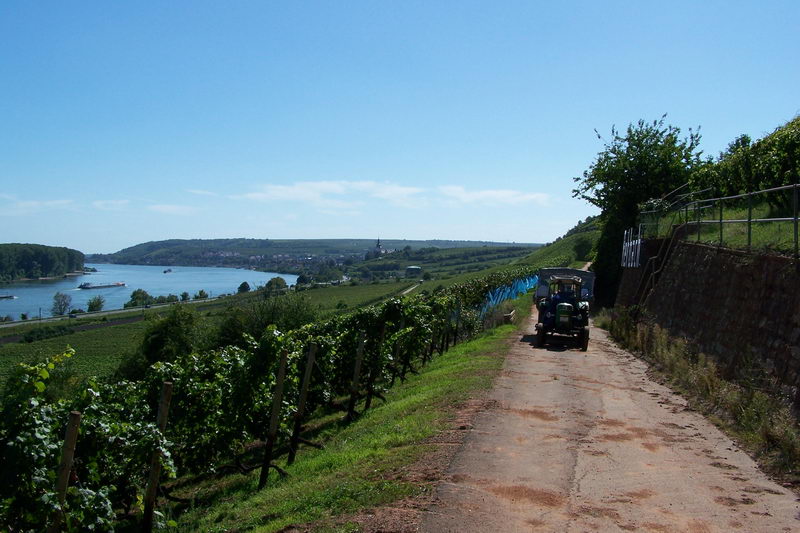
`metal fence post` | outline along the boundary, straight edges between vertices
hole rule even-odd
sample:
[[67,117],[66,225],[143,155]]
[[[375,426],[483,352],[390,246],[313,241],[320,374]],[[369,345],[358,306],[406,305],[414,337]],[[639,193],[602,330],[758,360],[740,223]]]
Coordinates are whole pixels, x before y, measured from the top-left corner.
[[621,260],[621,265],[623,268],[627,266],[626,263],[627,249],[628,235],[628,231],[626,228],[623,233],[623,242]]
[[798,243],[798,184],[796,183],[793,189],[793,198],[794,220],[794,257],[797,261],[799,256]]
[[719,246],[721,247],[723,243],[723,201],[719,200],[720,209],[719,210],[719,223],[720,227],[719,232]]
[[635,265],[633,265],[637,268],[641,266],[640,258],[641,258],[642,231],[642,226],[640,223],[639,228],[636,248]]
[[701,232],[700,215],[699,204],[696,203],[695,206],[696,217],[697,231],[697,243],[700,243],[701,237]]
[[748,227],[747,248],[749,252],[751,250],[752,236],[752,193],[748,193]]

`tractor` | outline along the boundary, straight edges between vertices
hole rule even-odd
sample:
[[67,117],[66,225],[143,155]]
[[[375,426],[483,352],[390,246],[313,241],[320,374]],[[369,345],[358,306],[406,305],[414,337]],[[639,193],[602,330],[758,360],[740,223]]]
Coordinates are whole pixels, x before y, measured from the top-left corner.
[[535,327],[537,334],[537,347],[545,347],[548,337],[555,334],[575,338],[582,352],[588,350],[589,332],[589,302],[594,279],[593,273],[572,269],[541,269],[539,276],[539,282],[536,293],[536,303],[538,311],[538,321]]

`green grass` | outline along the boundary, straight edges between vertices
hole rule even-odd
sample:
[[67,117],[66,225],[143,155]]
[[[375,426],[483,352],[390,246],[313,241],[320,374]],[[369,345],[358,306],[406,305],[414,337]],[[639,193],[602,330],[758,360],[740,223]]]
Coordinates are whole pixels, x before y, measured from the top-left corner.
[[332,311],[348,311],[362,306],[374,304],[396,295],[413,286],[416,282],[402,280],[397,282],[367,283],[361,283],[357,285],[345,285],[317,288],[303,291],[299,293],[307,297],[324,313]]
[[[751,224],[750,247],[753,251],[768,251],[786,253],[792,252],[794,248],[794,222],[755,222]],[[729,248],[740,249],[748,249],[748,208],[744,202],[735,203],[729,201],[723,205],[722,221],[744,220],[746,222],[726,222],[722,224],[722,245]],[[720,245],[719,204],[701,211],[699,218],[701,222],[698,232],[697,218],[694,212],[689,212],[688,229],[685,239],[690,242],[697,242],[714,245]],[[682,224],[685,220],[685,212],[676,212],[660,217],[657,228],[651,226],[652,236],[668,236],[673,225]],[[776,215],[765,201],[754,203],[752,210],[752,219],[778,218],[791,215]]]
[[[265,490],[257,491],[258,473],[231,476],[184,487],[178,496],[197,498],[198,503],[180,516],[173,512],[181,531],[244,531],[273,532],[294,524],[314,523],[337,530],[337,517],[413,495],[431,488],[426,484],[405,482],[399,473],[432,449],[424,441],[447,427],[454,417],[454,407],[478,392],[490,387],[509,347],[508,338],[517,326],[507,325],[492,330],[472,341],[457,346],[438,358],[405,383],[396,386],[388,393],[386,404],[382,403],[351,424],[322,434],[325,450],[302,449],[295,464],[289,467],[279,462],[290,474],[282,480],[273,473]],[[527,296],[516,303],[521,320],[529,312],[531,297]],[[317,420],[320,425],[342,415],[330,415],[327,420]]]
[[[78,318],[72,319],[65,317],[58,320],[44,320],[49,325],[63,325],[72,328],[83,325],[102,323],[111,320],[116,320],[123,315],[115,315],[104,320],[99,316],[91,316],[83,318]],[[22,335],[22,334],[40,327],[42,323],[35,319],[20,322],[0,328],[0,338]],[[141,310],[137,313],[141,316]]]

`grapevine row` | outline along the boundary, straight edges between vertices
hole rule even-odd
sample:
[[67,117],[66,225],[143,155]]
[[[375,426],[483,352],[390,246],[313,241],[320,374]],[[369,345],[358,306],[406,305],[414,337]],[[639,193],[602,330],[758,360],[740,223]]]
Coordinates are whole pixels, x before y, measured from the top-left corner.
[[[0,460],[4,466],[0,475],[0,518],[12,531],[39,530],[57,524],[65,530],[110,530],[121,516],[131,518],[144,509],[143,498],[153,451],[160,457],[162,476],[214,473],[230,467],[245,471],[260,466],[246,463],[255,443],[267,448],[261,485],[269,472],[271,451],[289,451],[293,461],[301,436],[303,416],[320,408],[345,410],[349,419],[357,416],[354,407],[361,400],[366,411],[392,385],[456,343],[469,338],[482,329],[481,314],[500,299],[517,296],[536,282],[530,269],[520,268],[499,272],[433,293],[391,300],[283,333],[270,326],[258,341],[251,338],[245,348],[230,346],[217,350],[180,356],[173,361],[154,363],[143,381],[106,383],[89,380],[77,398],[49,401],[45,387],[50,373],[73,354],[70,350],[36,365],[23,365],[17,379],[7,385],[0,428]],[[54,490],[63,437],[70,411],[82,415],[67,492],[62,502]],[[163,383],[172,383],[172,398],[165,432],[160,431],[154,420]],[[268,430],[274,405],[276,433]],[[281,395],[275,396],[278,376],[282,373]],[[305,397],[300,399],[306,375]],[[164,525],[157,515],[156,525]]]

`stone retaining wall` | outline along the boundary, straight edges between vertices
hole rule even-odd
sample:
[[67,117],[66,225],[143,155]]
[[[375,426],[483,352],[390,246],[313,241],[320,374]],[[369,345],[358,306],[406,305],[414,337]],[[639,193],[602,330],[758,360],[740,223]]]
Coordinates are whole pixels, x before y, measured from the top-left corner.
[[695,344],[698,351],[714,356],[728,374],[749,358],[758,361],[784,384],[799,390],[800,384],[800,265],[786,257],[758,255],[716,247],[680,242],[676,246],[646,306],[647,313],[661,326]]

